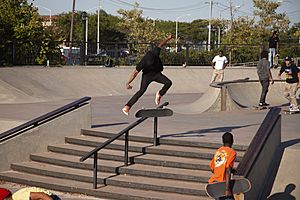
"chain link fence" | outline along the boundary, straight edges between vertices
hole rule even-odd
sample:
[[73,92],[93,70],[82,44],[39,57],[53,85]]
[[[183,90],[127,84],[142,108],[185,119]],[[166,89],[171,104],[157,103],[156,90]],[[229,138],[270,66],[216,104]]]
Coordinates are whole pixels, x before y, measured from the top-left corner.
[[[149,43],[103,43],[99,44],[91,42],[87,43],[81,42],[72,42],[72,50],[70,53],[69,43],[61,41],[48,41],[44,42],[38,41],[28,41],[16,40],[14,41],[0,41],[0,66],[35,65],[55,66],[64,65],[92,65],[109,67],[129,65],[129,66],[136,65],[143,55],[141,48],[145,51],[153,48],[155,44]],[[215,55],[217,55],[219,50],[223,50],[224,54],[228,59],[231,66],[255,66],[260,57],[261,52],[267,49],[261,45],[220,44],[215,44],[211,45],[211,51],[208,51],[207,45],[201,44],[185,43],[176,45],[171,44],[162,49],[161,58],[164,65],[175,66],[206,66],[211,65],[211,61]],[[295,58],[298,64],[300,53],[300,44],[280,44],[281,51],[279,57],[279,61],[286,56],[291,56]]]

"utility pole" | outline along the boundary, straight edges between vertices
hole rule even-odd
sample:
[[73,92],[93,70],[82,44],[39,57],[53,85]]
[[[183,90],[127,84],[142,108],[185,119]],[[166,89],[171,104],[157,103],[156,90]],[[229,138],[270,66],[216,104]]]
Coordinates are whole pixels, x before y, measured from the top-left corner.
[[97,26],[97,54],[101,53],[100,52],[100,13],[101,7],[100,0],[99,0],[98,11]]
[[210,6],[209,13],[209,23],[208,30],[209,28],[208,35],[208,51],[212,50],[211,49],[211,45],[210,47],[211,43],[211,26],[212,12],[213,3],[212,0],[209,1]]
[[231,23],[231,30],[233,27],[233,10],[232,1],[230,0],[230,9]]
[[69,57],[72,53],[72,49],[73,37],[74,21],[75,9],[75,4],[76,0],[73,0],[72,12],[71,25],[70,32],[70,36],[69,51]]

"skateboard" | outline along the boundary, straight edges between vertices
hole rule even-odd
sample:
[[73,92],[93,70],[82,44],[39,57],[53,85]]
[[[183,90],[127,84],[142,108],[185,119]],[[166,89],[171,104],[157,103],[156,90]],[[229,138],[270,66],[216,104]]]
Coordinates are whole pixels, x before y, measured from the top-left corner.
[[[230,184],[232,189],[232,193],[233,195],[241,193],[245,193],[249,191],[251,189],[251,185],[250,181],[246,178],[242,177],[238,178],[232,178]],[[226,188],[226,183],[224,182],[217,182],[215,183],[210,183],[206,185],[206,192],[208,196],[216,199],[217,198],[225,196]]]
[[293,111],[287,110],[283,110],[284,114],[288,114],[293,115],[291,114],[296,114],[300,113],[300,111]]
[[142,117],[162,117],[171,116],[173,115],[173,111],[169,109],[165,108],[157,108],[155,109],[142,109],[138,111],[137,112],[135,115],[137,118]]
[[256,110],[264,110],[270,108],[267,106],[253,106],[253,109]]

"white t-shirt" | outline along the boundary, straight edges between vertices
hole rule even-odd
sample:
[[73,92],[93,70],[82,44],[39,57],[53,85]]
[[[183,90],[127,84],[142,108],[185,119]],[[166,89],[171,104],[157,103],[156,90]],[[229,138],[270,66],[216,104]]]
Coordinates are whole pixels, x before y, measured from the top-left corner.
[[221,58],[218,54],[217,57],[216,55],[212,61],[214,64],[215,62],[215,69],[220,69],[218,70],[223,69],[224,69],[224,64],[227,63],[228,63],[228,61],[226,57],[226,56],[223,55]]

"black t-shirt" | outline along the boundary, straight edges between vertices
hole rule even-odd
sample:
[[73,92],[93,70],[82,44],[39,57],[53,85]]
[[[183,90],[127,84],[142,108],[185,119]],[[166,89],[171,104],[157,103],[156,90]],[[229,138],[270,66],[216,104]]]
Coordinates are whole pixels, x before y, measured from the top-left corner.
[[298,83],[299,81],[298,76],[299,70],[297,66],[293,65],[289,66],[282,66],[280,70],[280,74],[282,74],[284,71],[286,74],[286,82],[289,83]]
[[139,71],[143,70],[143,73],[155,72],[159,72],[163,71],[163,65],[161,60],[159,56],[160,54],[161,48],[157,47],[156,47],[152,50],[147,52],[145,55],[138,64],[136,68],[137,71]]
[[270,37],[269,40],[269,48],[277,48],[277,43],[279,42],[279,38],[277,36],[275,37]]

